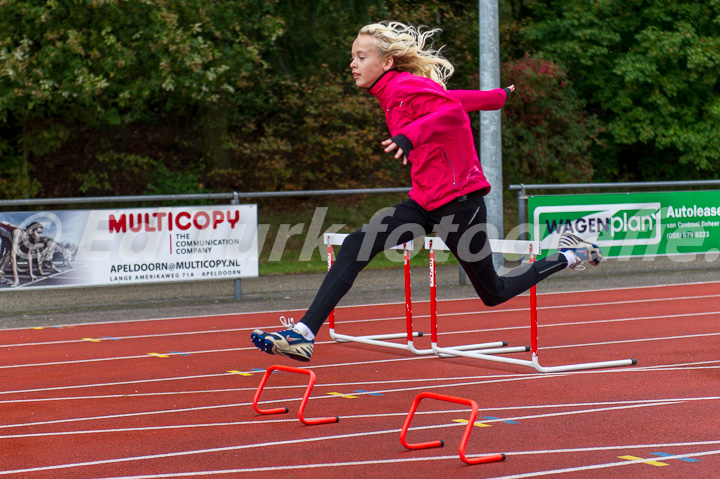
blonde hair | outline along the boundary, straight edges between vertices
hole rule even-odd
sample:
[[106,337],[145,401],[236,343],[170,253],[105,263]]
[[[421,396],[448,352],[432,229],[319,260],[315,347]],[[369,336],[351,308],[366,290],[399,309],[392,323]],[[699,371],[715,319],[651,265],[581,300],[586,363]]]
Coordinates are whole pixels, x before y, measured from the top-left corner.
[[369,35],[373,37],[381,57],[386,58],[392,57],[398,70],[412,73],[419,76],[430,78],[444,87],[454,71],[453,65],[441,55],[440,50],[432,50],[432,45],[426,46],[427,41],[433,34],[442,31],[438,28],[423,31],[423,27],[416,28],[397,22],[381,22],[364,26],[359,32],[360,35]]

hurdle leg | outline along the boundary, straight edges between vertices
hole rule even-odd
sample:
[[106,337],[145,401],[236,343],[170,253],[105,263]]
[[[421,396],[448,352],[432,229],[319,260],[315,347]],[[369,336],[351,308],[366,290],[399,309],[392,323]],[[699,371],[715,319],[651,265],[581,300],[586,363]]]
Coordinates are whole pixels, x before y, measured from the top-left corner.
[[410,410],[406,418],[401,431],[400,438],[401,444],[408,449],[415,450],[437,447],[443,447],[444,441],[440,440],[418,443],[407,443],[406,436],[415,413],[422,399],[427,398],[467,405],[471,407],[471,414],[463,434],[459,448],[459,455],[462,461],[468,464],[477,464],[500,461],[506,458],[505,454],[496,454],[469,459],[465,453],[466,447],[478,413],[478,404],[473,400],[440,394],[425,392],[418,395],[413,402]]
[[458,346],[447,348],[439,347],[437,336],[437,301],[436,260],[436,254],[432,238],[426,244],[429,250],[430,260],[430,293],[431,315],[431,334],[432,348],[437,356],[446,358],[453,357],[466,357],[523,366],[532,367],[532,362],[527,360],[498,356],[494,355],[500,353],[521,352],[526,352],[530,349],[524,346],[521,347],[503,348],[508,345],[506,341],[492,343]]
[[[538,345],[539,341],[537,305],[537,289],[534,285],[530,291],[531,339],[532,365],[538,372],[545,373],[550,373],[615,367],[637,365],[637,359],[628,359],[564,365],[548,367],[541,366],[539,362],[539,349]],[[533,262],[535,258],[531,251],[530,261]]]
[[[533,368],[541,373],[551,373],[575,371],[582,370],[618,367],[636,365],[637,359],[626,359],[562,365],[546,367],[541,365],[539,361],[539,339],[538,324],[537,301],[537,289],[534,285],[530,291],[530,308],[531,330],[531,350],[532,354],[530,363]],[[531,252],[530,260],[534,261],[535,257]]]
[[276,370],[280,370],[288,372],[305,374],[309,376],[309,382],[300,405],[298,412],[298,418],[300,422],[306,425],[313,425],[339,422],[339,417],[331,417],[308,419],[304,418],[304,411],[314,385],[316,380],[316,376],[314,372],[306,369],[292,367],[279,365],[275,365],[267,369],[255,394],[253,401],[253,408],[257,413],[266,415],[273,414],[286,413],[290,410],[286,407],[266,409],[260,409],[258,404],[262,391],[266,384],[271,374]]
[[[464,351],[482,350],[483,355],[522,352],[526,352],[530,350],[527,346],[515,347],[508,347],[507,341],[501,341],[457,346],[450,348],[441,348],[438,346],[437,309],[437,288],[436,255],[435,248],[433,248],[433,239],[426,240],[426,246],[429,250],[430,298],[431,340],[431,344],[433,353],[440,357],[452,357],[460,355],[465,355]],[[473,358],[475,353],[468,353]],[[459,351],[461,354],[454,354]]]
[[[539,364],[537,313],[537,287],[533,286],[530,291],[531,347],[503,348],[495,350],[491,349],[482,349],[469,345],[442,348],[437,346],[437,323],[436,286],[434,271],[434,249],[447,249],[439,238],[425,238],[425,247],[430,250],[431,277],[431,320],[433,349],[438,356],[443,357],[459,356],[530,367],[542,373],[550,373],[603,368],[634,365],[638,363],[636,359],[627,359],[545,367]],[[519,243],[506,241],[490,240],[493,251],[502,252],[519,253],[510,248],[510,243]],[[531,360],[520,359],[496,356],[497,353],[519,352],[532,351]],[[522,251],[523,255],[528,253],[530,262],[534,262],[539,250],[538,242],[520,242],[527,243],[527,251]],[[434,246],[433,241],[437,242]]]
[[413,326],[412,303],[412,295],[410,259],[410,250],[404,247],[403,249],[404,265],[405,298],[406,314],[407,349],[414,354],[419,355],[429,355],[434,354],[433,349],[417,349],[414,344],[414,338],[423,336],[423,332],[413,333]]
[[[414,246],[411,241],[393,249],[403,249],[404,264],[406,311],[406,333],[396,333],[358,336],[342,334],[335,331],[335,310],[329,314],[329,333],[332,339],[337,342],[356,342],[376,346],[404,350],[408,350],[417,355],[426,355],[433,354],[431,349],[422,350],[415,347],[414,338],[423,336],[423,332],[412,332],[412,318],[409,252]],[[334,245],[341,245],[347,235],[326,233],[323,241],[328,245],[327,254],[328,271],[332,266],[334,261]],[[402,339],[406,337],[406,344],[390,342],[387,340]]]

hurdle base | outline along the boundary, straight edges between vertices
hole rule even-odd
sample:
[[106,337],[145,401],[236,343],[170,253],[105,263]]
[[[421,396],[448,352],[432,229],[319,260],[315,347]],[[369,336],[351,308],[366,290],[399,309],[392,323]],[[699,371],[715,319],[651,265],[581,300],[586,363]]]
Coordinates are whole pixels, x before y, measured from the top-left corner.
[[[334,328],[330,328],[330,332],[331,338],[337,342],[352,342],[359,338],[369,340],[377,340],[381,341],[395,339],[402,339],[407,337],[407,333],[397,333],[373,335],[359,336],[348,335],[339,333],[335,333]],[[412,335],[415,338],[424,336],[422,332],[413,332]]]
[[[493,350],[481,351],[483,352],[462,350],[454,347],[450,348],[439,347],[434,344],[433,349],[436,355],[442,357],[465,357],[475,359],[479,359],[510,364],[533,367],[532,361],[499,356],[495,356]],[[525,352],[528,350],[524,347],[518,347],[522,350],[514,352]],[[502,348],[505,349],[517,349],[515,348]]]
[[439,357],[443,358],[458,357],[455,354],[438,351],[438,349],[447,349],[455,351],[468,351],[470,352],[477,351],[483,354],[506,354],[524,352],[528,352],[531,350],[529,346],[508,347],[508,343],[504,340],[499,342],[484,343],[456,346],[449,348],[438,348],[437,343],[432,343],[434,353]]
[[630,359],[616,360],[574,364],[546,367],[540,365],[538,355],[535,353],[532,358],[532,365],[538,372],[545,373],[550,373],[572,371],[592,369],[597,369],[637,365],[637,359]]
[[[334,332],[334,328],[329,328],[330,337],[335,341],[340,343],[347,342],[354,342],[376,346],[409,351],[416,355],[435,355],[442,358],[456,357],[457,355],[452,353],[438,352],[437,344],[433,343],[431,349],[420,349],[416,348],[413,341],[409,340],[406,344],[390,342],[387,340],[398,339],[405,339],[408,335],[404,333],[383,334],[379,335],[356,336],[343,334]],[[529,346],[525,346],[511,347],[507,347],[508,343],[505,341],[496,341],[498,342],[481,343],[469,345],[465,345],[448,349],[455,351],[482,350],[482,354],[505,354],[531,351]],[[413,332],[411,337],[415,338],[424,336],[422,332]]]
[[[409,351],[417,355],[430,355],[434,354],[433,349],[420,349],[416,348],[411,338],[406,344],[390,342],[391,339],[403,339],[407,338],[407,333],[399,333],[378,335],[356,336],[337,333],[330,327],[329,332],[332,339],[337,342],[355,342],[370,345],[389,348]],[[423,332],[413,332],[411,335],[412,338],[423,337]]]
[[[496,352],[492,350],[474,351],[465,351],[455,347],[449,348],[439,347],[433,343],[433,350],[435,354],[441,357],[465,357],[484,360],[529,367],[533,368],[541,373],[552,373],[582,370],[607,368],[636,365],[637,359],[627,359],[573,364],[546,367],[539,364],[539,358],[537,353],[533,353],[531,360],[495,356]],[[506,350],[514,348],[503,348],[500,352],[509,352]]]

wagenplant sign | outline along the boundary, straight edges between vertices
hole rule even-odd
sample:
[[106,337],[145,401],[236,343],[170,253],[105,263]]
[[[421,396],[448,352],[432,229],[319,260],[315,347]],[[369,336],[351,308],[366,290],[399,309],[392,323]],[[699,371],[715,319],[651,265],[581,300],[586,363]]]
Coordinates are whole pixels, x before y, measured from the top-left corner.
[[717,253],[720,248],[720,191],[694,191],[690,192],[665,192],[571,195],[533,196],[528,199],[533,239],[541,239],[544,253],[553,252],[560,234],[570,232],[598,244],[606,257],[648,256],[707,253]]

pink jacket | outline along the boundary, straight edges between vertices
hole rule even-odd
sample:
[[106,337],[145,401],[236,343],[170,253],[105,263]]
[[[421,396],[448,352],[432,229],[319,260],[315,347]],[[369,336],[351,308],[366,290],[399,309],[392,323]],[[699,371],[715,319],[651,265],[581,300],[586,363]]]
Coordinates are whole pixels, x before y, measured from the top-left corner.
[[387,124],[394,141],[405,152],[412,167],[411,172],[412,186],[409,196],[428,211],[439,207],[460,196],[479,190],[485,196],[491,188],[484,175],[475,149],[473,136],[467,112],[485,110],[498,110],[505,104],[507,92],[500,88],[488,91],[456,90],[445,91],[442,86],[430,79],[391,69],[382,75],[367,91],[378,99],[385,113]]

